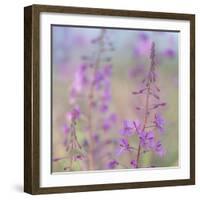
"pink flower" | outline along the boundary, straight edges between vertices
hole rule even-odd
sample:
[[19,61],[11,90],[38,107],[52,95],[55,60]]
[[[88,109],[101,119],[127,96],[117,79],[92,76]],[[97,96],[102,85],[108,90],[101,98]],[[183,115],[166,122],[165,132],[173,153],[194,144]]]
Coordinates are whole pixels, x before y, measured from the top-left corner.
[[135,130],[134,126],[133,121],[129,120],[124,120],[123,123],[123,129],[119,132],[123,135],[129,135],[133,134],[134,130]]
[[165,51],[163,53],[164,56],[168,58],[174,58],[176,56],[176,52],[171,48],[169,48],[165,49]]
[[148,150],[153,148],[154,146],[154,137],[155,139],[153,131],[146,132],[144,131],[140,134],[139,138],[140,138],[141,145],[144,149]]
[[123,138],[122,137],[119,141],[119,148],[117,154],[118,155],[119,155],[124,152],[127,151],[129,152],[134,150],[133,147],[130,146],[127,139]]
[[64,124],[63,127],[63,131],[66,136],[70,131],[70,127],[66,124]]
[[165,151],[160,141],[158,141],[155,145],[154,149],[157,155],[160,155],[158,156],[163,157],[165,155]]
[[137,161],[135,160],[131,160],[131,162],[130,163],[133,168],[137,168]]
[[164,132],[164,126],[165,122],[163,118],[160,114],[155,114],[155,116],[154,123],[156,127],[157,127],[161,134],[162,133]]
[[142,56],[149,55],[149,54],[151,47],[152,42],[151,41],[149,37],[145,32],[141,32],[138,36],[138,39],[136,44],[138,45],[136,46],[134,46],[134,55],[137,56]]
[[110,77],[112,74],[112,65],[108,64],[109,65],[105,65],[103,71],[104,69],[104,74],[106,77]]
[[82,65],[81,64],[75,73],[74,78],[74,79],[72,87],[72,89],[78,93],[80,93],[82,90],[84,86],[88,84],[88,79],[86,75],[86,73],[87,65],[83,64]]
[[109,169],[113,169],[116,168],[117,165],[119,165],[118,161],[114,160],[113,160],[108,163],[108,167]]
[[67,119],[71,121],[73,121],[77,120],[80,116],[80,108],[77,106],[73,108],[72,111],[67,113]]

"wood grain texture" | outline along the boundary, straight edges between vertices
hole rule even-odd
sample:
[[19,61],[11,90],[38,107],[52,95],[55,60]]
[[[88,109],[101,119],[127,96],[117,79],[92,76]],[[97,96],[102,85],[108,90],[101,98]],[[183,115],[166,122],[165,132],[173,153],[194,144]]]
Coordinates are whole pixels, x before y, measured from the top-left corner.
[[31,109],[32,105],[32,88],[32,84],[31,80],[32,74],[31,66],[32,60],[32,13],[32,7],[27,7],[24,11],[24,191],[30,193],[32,193],[32,175],[33,177],[32,168],[32,163],[33,165],[32,158],[32,147],[31,149],[32,140],[31,136],[32,130],[32,123],[31,125],[32,118],[31,113],[32,113]]
[[31,6],[24,9],[24,191],[33,194],[37,193],[39,186],[39,126],[40,128],[39,119],[40,116],[39,111],[39,15],[37,11],[33,8],[35,7]]

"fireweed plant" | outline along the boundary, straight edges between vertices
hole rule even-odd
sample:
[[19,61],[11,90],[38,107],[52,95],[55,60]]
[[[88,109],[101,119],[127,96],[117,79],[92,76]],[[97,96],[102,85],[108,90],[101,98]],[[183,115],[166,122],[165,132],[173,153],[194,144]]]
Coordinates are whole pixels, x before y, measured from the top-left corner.
[[[101,29],[99,35],[91,41],[91,46],[92,52],[90,56],[86,55],[82,56],[82,62],[75,72],[72,82],[69,96],[69,100],[71,105],[71,111],[66,113],[66,122],[64,126],[65,140],[64,144],[66,147],[66,157],[62,158],[54,158],[54,162],[65,159],[68,165],[64,167],[64,170],[70,171],[77,170],[77,163],[79,166],[80,170],[93,170],[105,168],[105,162],[106,156],[112,155],[105,149],[109,149],[108,145],[112,145],[112,141],[109,137],[108,133],[114,126],[117,120],[117,116],[110,108],[111,96],[112,98],[111,91],[112,59],[111,55],[114,48],[112,43],[110,40],[109,35],[105,29]],[[81,144],[77,135],[77,130],[81,128],[82,133],[86,139]],[[80,127],[79,125],[82,120],[84,127]],[[104,133],[104,137],[100,136]]]
[[[120,163],[120,158],[114,159],[110,161],[108,165],[110,169],[113,169],[122,166],[128,168],[132,168],[151,167],[153,166],[143,166],[140,161],[142,157],[145,153],[150,152],[162,157],[164,156],[166,152],[160,140],[160,138],[164,132],[164,127],[165,121],[159,110],[167,104],[164,102],[160,101],[160,96],[159,94],[161,91],[157,85],[157,79],[158,77],[156,72],[155,53],[155,44],[153,41],[151,45],[150,59],[151,61],[149,70],[147,74],[142,82],[142,86],[137,91],[133,91],[132,95],[136,96],[138,95],[143,96],[144,101],[144,105],[140,105],[136,107],[137,111],[139,110],[142,114],[141,114],[139,119],[135,120],[123,120],[123,127],[120,132],[121,136],[119,140],[119,143],[117,151],[117,156],[122,157],[124,153],[129,153],[129,166],[125,166],[121,161]],[[139,143],[135,146],[131,145],[130,141],[134,138]]]

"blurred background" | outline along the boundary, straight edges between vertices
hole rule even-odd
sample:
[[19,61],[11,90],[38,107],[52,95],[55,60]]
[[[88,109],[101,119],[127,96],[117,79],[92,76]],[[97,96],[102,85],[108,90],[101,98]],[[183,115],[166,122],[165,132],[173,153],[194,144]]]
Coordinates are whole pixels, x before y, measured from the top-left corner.
[[[109,169],[109,162],[113,160],[118,160],[121,164],[116,166],[116,168],[132,168],[129,164],[130,158],[136,156],[126,152],[119,156],[116,154],[119,147],[118,141],[121,137],[120,131],[122,128],[124,119],[128,119],[132,120],[141,118],[142,114],[136,107],[143,105],[144,98],[132,95],[132,91],[140,90],[142,81],[147,74],[150,66],[150,53],[152,41],[155,41],[157,85],[160,87],[160,97],[162,101],[167,103],[165,107],[159,110],[165,121],[164,133],[159,137],[166,151],[165,156],[160,157],[151,152],[144,154],[141,158],[142,167],[165,167],[178,166],[178,38],[179,32],[136,30],[112,29],[106,28],[105,42],[111,51],[105,51],[99,64],[99,68],[108,65],[112,66],[112,72],[109,81],[111,89],[111,97],[109,101],[109,111],[102,112],[95,108],[92,114],[94,130],[93,134],[95,145],[94,154],[95,170],[100,170]],[[81,82],[76,92],[79,93],[74,97],[71,93],[77,78],[77,72],[83,64],[90,64],[98,51],[99,46],[98,39],[102,30],[101,28],[52,26],[52,146],[52,172],[58,172],[65,171],[69,163],[69,157],[66,149],[69,144],[69,133],[65,129],[70,125],[66,118],[67,113],[71,111],[74,105],[80,107],[80,111],[87,114],[88,108],[88,85]],[[73,165],[72,171],[88,170],[87,163],[84,158],[88,153],[88,142],[87,118],[82,113],[76,125],[76,131],[77,139],[81,147],[78,151],[77,155],[83,155],[83,157],[76,160]],[[138,144],[137,137],[132,137],[129,142],[134,146]],[[112,125],[103,124],[107,118],[112,119]],[[88,72],[89,79],[92,72]]]

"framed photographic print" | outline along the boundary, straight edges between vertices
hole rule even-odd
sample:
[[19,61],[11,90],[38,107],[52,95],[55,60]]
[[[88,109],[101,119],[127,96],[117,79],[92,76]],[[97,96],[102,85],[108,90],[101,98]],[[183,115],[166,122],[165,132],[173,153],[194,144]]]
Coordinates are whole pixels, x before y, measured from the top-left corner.
[[195,16],[190,14],[151,12],[71,7],[40,5],[34,5],[24,8],[24,72],[25,78],[24,89],[25,93],[24,106],[25,113],[24,122],[24,191],[33,194],[72,192],[165,186],[190,185],[195,183]]

